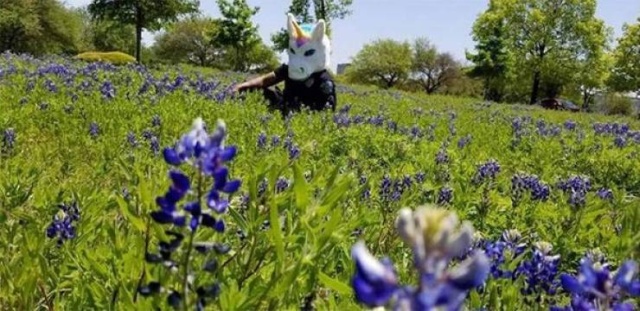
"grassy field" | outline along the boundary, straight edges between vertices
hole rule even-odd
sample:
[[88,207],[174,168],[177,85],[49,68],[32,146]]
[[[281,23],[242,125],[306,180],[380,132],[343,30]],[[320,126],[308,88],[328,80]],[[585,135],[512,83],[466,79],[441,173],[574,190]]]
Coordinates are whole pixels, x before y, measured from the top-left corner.
[[[350,248],[362,239],[375,257],[390,257],[403,284],[416,283],[410,247],[404,245],[394,228],[399,209],[437,203],[474,224],[477,247],[490,249],[491,273],[484,284],[470,292],[465,306],[473,310],[547,310],[554,305],[567,305],[572,296],[560,286],[560,273],[575,274],[584,255],[610,263],[613,271],[626,260],[640,257],[640,122],[598,115],[545,111],[536,107],[484,104],[479,100],[432,96],[340,86],[338,113],[298,113],[285,121],[268,110],[256,94],[240,100],[225,96],[225,88],[244,75],[171,68],[147,69],[134,65],[118,67],[59,58],[39,59],[3,53],[0,59],[0,310],[141,310],[164,309],[180,300],[191,309],[206,295],[206,310],[309,310],[311,303],[317,310],[359,310],[365,307],[355,300],[350,281],[355,272]],[[239,190],[230,195],[230,205],[208,229],[204,220],[191,239],[188,226],[174,228],[154,222],[150,214],[159,209],[156,198],[164,195],[172,184],[168,174],[171,168],[163,158],[163,148],[174,146],[200,116],[211,132],[220,118],[226,123],[226,145],[235,145],[238,151],[228,165],[229,178],[242,180]],[[201,178],[186,164],[179,167],[191,180],[192,196],[205,194],[212,186],[211,178]],[[553,250],[543,249],[550,268],[543,271],[530,267],[542,250],[539,242],[551,243]],[[184,184],[174,179],[172,189]],[[171,242],[185,238],[180,247]],[[182,295],[188,283],[189,297]],[[192,252],[187,246],[201,246]]]

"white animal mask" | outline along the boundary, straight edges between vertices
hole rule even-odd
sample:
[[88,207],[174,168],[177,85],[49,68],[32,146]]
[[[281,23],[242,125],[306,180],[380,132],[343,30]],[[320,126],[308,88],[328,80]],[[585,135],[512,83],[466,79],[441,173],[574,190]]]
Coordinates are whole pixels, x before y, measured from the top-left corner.
[[330,42],[326,34],[326,26],[324,20],[319,20],[315,25],[309,24],[298,25],[293,15],[288,13],[288,20],[287,25],[289,36],[289,45],[288,54],[289,58],[288,65],[288,74],[290,79],[301,81],[306,79],[314,73],[330,68]]

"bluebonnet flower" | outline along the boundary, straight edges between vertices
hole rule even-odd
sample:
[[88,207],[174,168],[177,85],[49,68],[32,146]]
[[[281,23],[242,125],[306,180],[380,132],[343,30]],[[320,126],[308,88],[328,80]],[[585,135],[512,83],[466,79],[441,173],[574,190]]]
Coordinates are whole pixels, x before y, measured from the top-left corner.
[[[208,283],[196,287],[192,285],[193,276],[189,266],[191,248],[200,253],[206,253],[213,251],[218,254],[227,254],[231,248],[226,244],[211,242],[194,242],[193,239],[197,230],[202,226],[210,228],[220,233],[225,232],[226,226],[222,218],[217,216],[226,212],[229,206],[229,199],[222,194],[230,195],[238,190],[241,184],[240,179],[230,179],[228,170],[225,163],[234,159],[236,152],[236,146],[225,146],[226,128],[225,123],[219,120],[215,130],[211,135],[206,131],[204,122],[199,118],[194,121],[192,129],[187,133],[172,147],[165,148],[163,152],[165,162],[174,167],[169,172],[171,185],[165,194],[155,199],[159,209],[151,212],[152,219],[159,224],[171,225],[177,228],[188,227],[191,236],[185,250],[183,273],[183,289],[181,293],[172,289],[164,290],[169,293],[167,300],[171,306],[181,305],[189,288],[195,288],[197,309],[203,309],[209,299],[217,297],[220,290],[218,283]],[[171,269],[177,269],[178,264],[171,259],[171,255],[179,249],[185,236],[177,231],[164,231],[172,240],[159,242],[159,254],[146,252],[145,259],[151,263],[162,263]],[[146,296],[161,292],[159,282],[152,282],[138,288],[139,293]],[[189,177],[177,168],[187,163],[194,168],[198,175],[195,187]],[[215,272],[218,265],[216,259],[209,257],[201,269],[206,272]],[[206,191],[203,181],[205,177],[212,177],[213,181],[210,190]],[[182,202],[182,208],[177,207]]]
[[290,187],[291,183],[287,178],[283,177],[279,177],[277,181],[276,182],[276,193],[284,192],[286,190]]
[[414,177],[416,182],[422,184],[420,183],[424,183],[425,179],[426,176],[424,172],[417,172]]
[[48,109],[49,107],[49,103],[45,102],[40,102],[38,105],[38,109],[43,111]]
[[398,129],[397,123],[394,121],[391,120],[387,121],[387,127],[389,131],[394,132]]
[[156,115],[153,116],[151,122],[152,127],[160,127],[162,122],[160,116],[156,114]]
[[300,150],[298,146],[294,144],[292,144],[289,148],[288,153],[289,151],[289,159],[292,160],[297,159],[300,155]]
[[280,137],[276,135],[274,135],[273,137],[272,135],[271,143],[272,147],[277,147],[280,143]]
[[421,138],[423,134],[418,126],[414,125],[411,129],[410,131],[411,135],[412,138],[416,139]]
[[101,95],[102,93],[103,98],[108,99],[113,99],[115,96],[115,89],[112,83],[108,81],[105,81],[102,85],[100,89]]
[[627,140],[623,136],[619,135],[614,139],[614,143],[616,147],[620,148],[624,148],[627,144]]
[[613,200],[613,193],[611,189],[603,188],[602,188],[597,191],[597,196],[603,200]]
[[574,130],[576,127],[576,122],[572,120],[566,120],[564,124],[564,127],[568,130]]
[[265,133],[260,133],[257,140],[257,147],[261,149],[265,148],[266,146],[267,141],[267,137]]
[[535,242],[532,258],[524,261],[519,265],[515,272],[515,277],[522,276],[525,278],[525,288],[522,289],[522,293],[526,295],[543,292],[550,295],[554,295],[560,285],[558,277],[560,255],[551,255],[552,249],[552,245],[546,242]]
[[514,271],[506,269],[501,265],[511,261],[520,256],[525,252],[527,244],[523,242],[523,238],[519,231],[513,229],[509,230],[505,230],[499,239],[495,242],[489,241],[482,242],[482,247],[487,255],[490,259],[491,263],[490,269],[492,277],[499,279],[503,278],[508,279],[513,279]]
[[412,177],[408,175],[404,175],[403,178],[401,186],[403,189],[406,188],[410,188],[412,186],[413,182]]
[[542,181],[535,175],[529,175],[518,173],[513,176],[511,180],[512,184],[511,188],[513,197],[516,199],[520,199],[521,196],[524,191],[529,191],[532,200],[542,201],[546,201],[549,197],[550,193],[550,189],[548,185]]
[[136,138],[135,133],[131,132],[128,132],[127,136],[127,140],[130,145],[132,148],[136,148],[138,145],[137,139]]
[[80,217],[80,211],[76,201],[69,204],[62,204],[58,205],[59,210],[53,217],[51,224],[47,227],[46,232],[47,237],[52,239],[56,238],[58,246],[60,246],[67,240],[75,238],[76,234],[76,229],[73,224],[73,223],[78,221]]
[[627,298],[640,297],[640,281],[636,277],[638,266],[636,262],[630,260],[625,262],[619,267],[617,271],[613,272],[607,267],[603,267],[588,258],[583,258],[577,276],[570,275],[565,273],[561,275],[561,280],[562,288],[572,295],[571,305],[564,307],[555,307],[551,310],[630,310],[634,310],[634,305],[624,300]]
[[453,197],[453,189],[451,189],[451,188],[446,186],[441,188],[438,192],[438,197],[437,195],[436,203],[439,205],[443,205],[452,203]]
[[458,148],[461,149],[468,145],[471,141],[471,135],[469,134],[466,135],[460,138],[457,144]]
[[125,201],[129,201],[131,198],[131,194],[128,188],[124,187],[123,187],[121,191],[121,194]]
[[445,164],[449,162],[449,157],[445,149],[440,149],[436,155],[436,164],[440,165]]
[[100,133],[100,129],[98,124],[96,122],[92,122],[90,125],[89,132],[90,136],[95,139],[96,138],[97,138]]
[[15,130],[12,128],[8,128],[3,131],[3,138],[2,143],[3,141],[2,149],[7,151],[13,149],[15,144],[16,137]]
[[158,155],[160,152],[160,144],[157,137],[154,135],[152,135],[149,140],[150,145],[150,149],[151,151],[154,155]]
[[451,269],[447,266],[452,259],[467,251],[472,244],[473,228],[467,221],[458,228],[458,220],[456,215],[446,210],[427,207],[422,207],[413,212],[409,209],[402,209],[396,224],[396,229],[403,240],[412,248],[414,266],[419,274],[419,286],[400,286],[397,274],[390,259],[386,258],[379,260],[372,256],[362,241],[358,242],[352,247],[352,257],[355,263],[356,270],[351,282],[357,301],[371,308],[390,305],[393,310],[432,310],[437,309],[458,310],[462,305],[469,290],[484,284],[489,272],[489,261],[482,251],[473,252],[464,262]]
[[142,137],[146,140],[150,140],[154,135],[152,131],[148,129],[144,129],[142,133]]
[[569,204],[574,207],[583,207],[586,203],[586,197],[587,193],[591,190],[591,183],[588,177],[584,176],[577,176],[575,175],[570,177],[565,181],[559,181],[557,186],[564,192],[570,194],[568,201]]
[[473,180],[474,183],[479,184],[483,182],[488,180],[493,181],[501,170],[501,168],[497,161],[493,159],[491,159],[485,163],[478,165],[476,174]]

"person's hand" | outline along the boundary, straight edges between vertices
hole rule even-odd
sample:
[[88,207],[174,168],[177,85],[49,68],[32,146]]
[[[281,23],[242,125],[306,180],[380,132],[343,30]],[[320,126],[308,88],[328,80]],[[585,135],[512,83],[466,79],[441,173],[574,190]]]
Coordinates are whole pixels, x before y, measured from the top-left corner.
[[246,89],[246,87],[244,83],[240,83],[235,85],[234,86],[231,91],[233,95],[234,94],[241,93]]

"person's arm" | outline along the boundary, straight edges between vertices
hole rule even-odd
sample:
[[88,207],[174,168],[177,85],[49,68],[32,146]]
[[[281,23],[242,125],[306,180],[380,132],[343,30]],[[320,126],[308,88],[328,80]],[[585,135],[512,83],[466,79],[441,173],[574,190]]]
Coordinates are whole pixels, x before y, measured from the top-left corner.
[[245,90],[249,90],[269,87],[283,81],[286,74],[286,66],[282,66],[272,72],[250,80],[242,83],[236,86],[236,90],[241,92]]
[[337,105],[337,99],[335,87],[335,83],[331,80],[326,80],[320,85],[321,91],[321,98],[320,99],[322,104],[326,105],[328,104],[334,113]]
[[262,88],[269,87],[278,83],[282,81],[276,77],[274,72],[268,74],[252,79],[242,83],[237,86],[237,90],[240,91],[256,89]]

